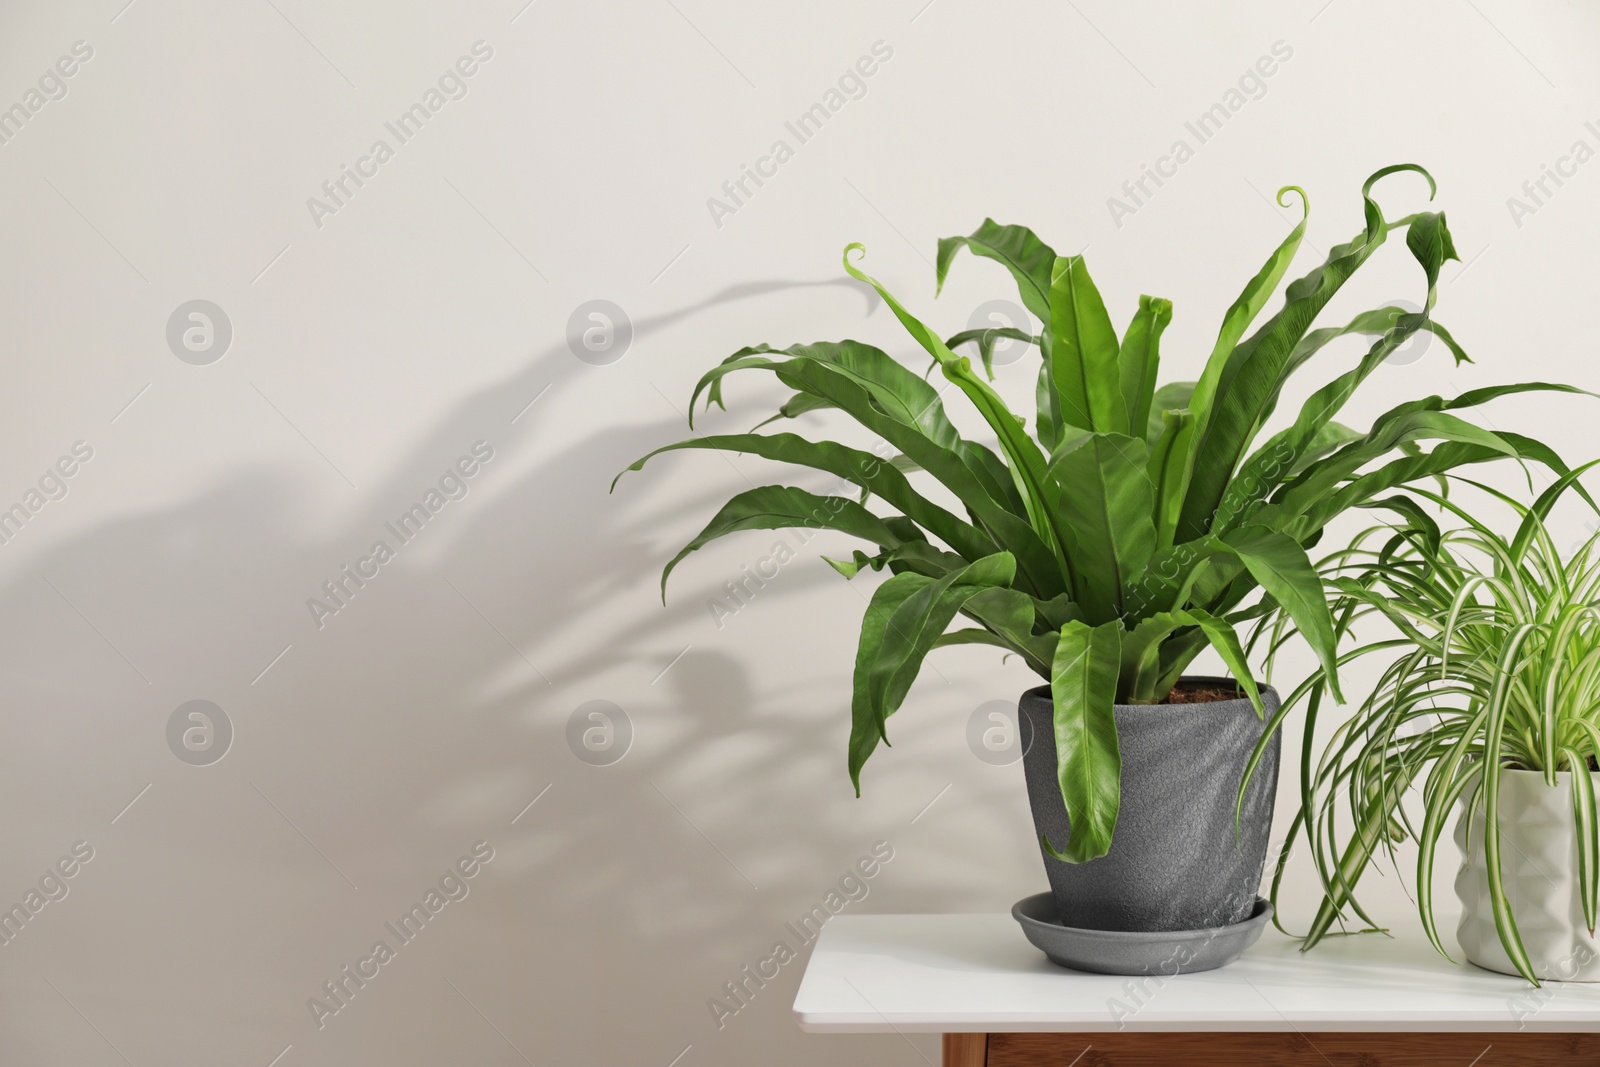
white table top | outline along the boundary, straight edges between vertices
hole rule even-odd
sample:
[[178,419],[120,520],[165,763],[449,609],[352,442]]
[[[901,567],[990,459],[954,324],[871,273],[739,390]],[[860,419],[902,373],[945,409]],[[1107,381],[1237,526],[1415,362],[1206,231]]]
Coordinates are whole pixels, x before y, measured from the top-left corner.
[[1139,979],[1083,974],[1055,966],[1027,941],[1009,914],[842,916],[829,920],[819,937],[795,1000],[794,1012],[802,1029],[815,1032],[1236,1031],[1600,1031],[1600,984],[1547,983],[1539,990],[1518,979],[1447,961],[1433,950],[1419,931],[1330,938],[1305,955],[1297,943],[1270,929],[1244,957],[1225,968],[1192,975]]

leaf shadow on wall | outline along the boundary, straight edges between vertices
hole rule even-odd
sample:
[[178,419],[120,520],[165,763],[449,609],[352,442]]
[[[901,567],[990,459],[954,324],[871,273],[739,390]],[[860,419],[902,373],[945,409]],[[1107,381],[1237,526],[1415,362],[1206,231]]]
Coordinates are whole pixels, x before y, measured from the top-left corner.
[[[432,1064],[470,1054],[516,1063],[485,1017],[538,1062],[665,1062],[692,1041],[698,1062],[811,1063],[817,1054],[787,1018],[799,967],[792,965],[742,1013],[719,1034],[705,1008],[850,866],[908,801],[880,794],[854,808],[812,806],[817,778],[842,795],[848,696],[836,684],[849,659],[831,658],[827,678],[775,688],[710,640],[681,654],[680,633],[712,633],[692,581],[663,608],[650,590],[663,558],[660,528],[698,521],[729,494],[723,483],[642,507],[605,494],[612,472],[684,431],[677,419],[606,427],[526,463],[527,441],[506,429],[520,405],[549,383],[551,405],[585,368],[561,344],[534,354],[518,375],[456,403],[332,529],[282,473],[250,469],[177,505],[128,515],[53,546],[0,590],[9,698],[0,775],[14,817],[5,836],[8,885],[20,893],[73,840],[91,839],[98,857],[12,946],[0,1023],[20,1058],[50,1059],[82,1024],[48,977],[136,1062],[211,1063],[220,1055],[267,1060],[287,1043],[300,1063],[339,1063],[380,1050],[388,1064]],[[302,605],[473,441],[494,435],[500,469],[487,469],[318,631]],[[357,960],[479,840],[489,840],[497,856],[319,1030],[307,1003]],[[637,733],[630,753],[614,766],[586,766],[567,748],[567,717],[595,695],[623,704]],[[166,722],[177,705],[200,696],[222,705],[236,731],[230,752],[211,767],[185,766],[167,749]],[[635,326],[639,339],[729,302],[817,283],[753,282]],[[763,613],[842,581],[812,559],[762,591]],[[897,1038],[857,1044],[865,1062],[920,1062],[918,1049]],[[856,610],[830,641],[850,645]],[[252,681],[285,643],[290,651]]]

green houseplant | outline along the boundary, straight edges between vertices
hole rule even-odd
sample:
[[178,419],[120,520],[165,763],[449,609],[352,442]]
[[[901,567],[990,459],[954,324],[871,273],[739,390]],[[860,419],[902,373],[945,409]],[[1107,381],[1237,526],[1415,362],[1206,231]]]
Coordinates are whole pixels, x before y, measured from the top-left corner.
[[[1306,552],[1330,519],[1395,488],[1469,464],[1510,456],[1552,462],[1548,449],[1526,438],[1479,428],[1455,413],[1499,392],[1408,401],[1359,432],[1333,421],[1345,402],[1386,358],[1420,330],[1435,333],[1460,361],[1467,357],[1430,315],[1442,263],[1457,258],[1443,213],[1424,212],[1389,221],[1370,193],[1387,174],[1425,170],[1404,163],[1374,173],[1362,187],[1363,230],[1286,288],[1282,306],[1251,333],[1251,327],[1277,290],[1306,233],[1303,216],[1226,311],[1197,381],[1158,383],[1170,302],[1145,295],[1120,337],[1081,256],[1059,256],[1030,230],[987,221],[971,235],[939,241],[936,272],[940,286],[961,248],[1003,265],[1042,330],[1029,339],[1041,352],[1031,429],[955,346],[976,341],[986,361],[983,330],[943,339],[852,262],[862,246],[846,247],[844,269],[879,292],[900,323],[994,434],[994,446],[959,435],[933,385],[879,348],[854,340],[742,348],[700,378],[689,406],[723,404],[723,381],[736,371],[767,371],[794,392],[769,423],[828,408],[848,415],[898,453],[892,462],[861,449],[784,432],[700,436],[666,446],[638,460],[681,448],[733,451],[814,468],[859,487],[861,500],[770,484],[738,494],[665,567],[661,582],[686,555],[733,531],[807,526],[843,531],[877,548],[833,564],[848,578],[868,569],[889,571],[865,610],[854,673],[848,769],[859,793],[861,771],[932,648],[979,641],[1014,652],[1047,682],[1055,750],[1054,801],[1071,822],[1068,839],[1042,842],[1053,862],[1083,864],[1110,851],[1125,791],[1141,772],[1122,764],[1116,709],[1164,702],[1202,649],[1215,648],[1261,716],[1264,701],[1245,660],[1237,626],[1282,610],[1320,657],[1328,686],[1337,695],[1334,628],[1324,590]],[[1317,316],[1353,273],[1399,230],[1427,281],[1423,312],[1378,307],[1338,326],[1312,328]],[[1288,379],[1332,341],[1350,333],[1375,338],[1364,356],[1310,396],[1291,425],[1269,437],[1263,430]],[[1255,733],[1249,734],[1225,783],[1230,800]],[[961,515],[927,495],[933,486],[960,505]],[[866,507],[871,496],[891,510],[883,515]]]
[[[1422,924],[1435,948],[1447,955],[1437,928],[1432,885],[1437,846],[1458,804],[1456,839],[1466,858],[1455,884],[1465,906],[1457,937],[1472,963],[1525,977],[1600,980],[1600,947],[1594,938],[1600,857],[1594,774],[1600,762],[1600,541],[1593,537],[1567,557],[1556,548],[1544,520],[1557,499],[1575,485],[1586,466],[1561,478],[1528,508],[1499,493],[1519,519],[1514,535],[1505,537],[1450,498],[1423,493],[1461,523],[1445,533],[1428,513],[1410,503],[1393,502],[1397,521],[1369,530],[1323,563],[1325,578],[1340,591],[1336,606],[1341,638],[1367,615],[1388,621],[1396,633],[1360,644],[1341,658],[1344,663],[1375,656],[1388,659],[1375,690],[1328,739],[1313,771],[1317,710],[1325,685],[1313,678],[1286,703],[1308,700],[1302,807],[1284,847],[1285,859],[1303,831],[1308,839],[1325,894],[1304,944],[1309,950],[1349,911],[1374,927],[1353,894],[1363,873],[1377,857],[1395,860],[1397,843],[1417,842],[1416,899]],[[1280,862],[1272,893],[1279,893],[1284,868]]]

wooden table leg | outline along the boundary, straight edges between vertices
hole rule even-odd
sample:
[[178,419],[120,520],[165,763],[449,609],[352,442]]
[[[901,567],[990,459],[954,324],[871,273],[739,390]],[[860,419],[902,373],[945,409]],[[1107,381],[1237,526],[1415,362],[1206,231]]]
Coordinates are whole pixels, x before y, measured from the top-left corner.
[[943,1067],[986,1067],[987,1059],[988,1035],[983,1033],[945,1033],[943,1037]]

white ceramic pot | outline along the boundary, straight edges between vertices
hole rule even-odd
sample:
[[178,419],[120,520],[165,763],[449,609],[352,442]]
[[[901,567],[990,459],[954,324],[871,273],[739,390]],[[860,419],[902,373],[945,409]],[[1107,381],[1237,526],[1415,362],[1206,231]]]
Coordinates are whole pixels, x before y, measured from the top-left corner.
[[[1539,980],[1600,982],[1600,943],[1587,929],[1579,888],[1577,844],[1569,772],[1558,772],[1556,788],[1547,786],[1541,772],[1514,770],[1503,772],[1499,802],[1502,880],[1523,944]],[[1458,818],[1454,839],[1463,852],[1463,862],[1454,885],[1464,908],[1456,935],[1467,959],[1478,966],[1508,975],[1517,973],[1500,941],[1490,901],[1487,868],[1483,852],[1485,813],[1481,804]]]

